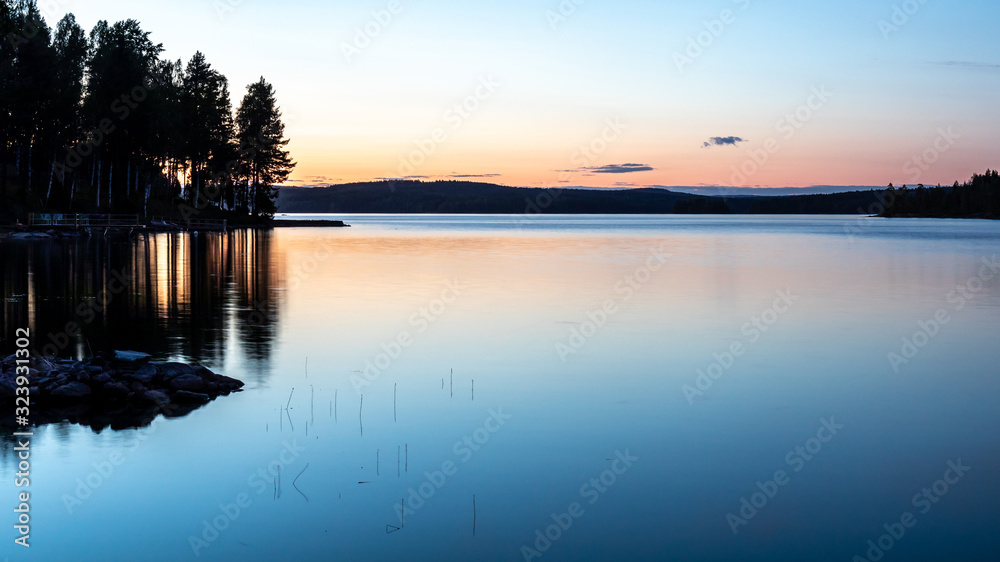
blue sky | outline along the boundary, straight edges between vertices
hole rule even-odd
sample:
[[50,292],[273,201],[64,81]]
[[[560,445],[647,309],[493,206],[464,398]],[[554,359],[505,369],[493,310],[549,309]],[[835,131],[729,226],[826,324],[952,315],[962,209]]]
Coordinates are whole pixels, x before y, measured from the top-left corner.
[[[187,60],[198,49],[230,80],[234,98],[262,74],[275,85],[285,114],[293,155],[300,164],[292,179],[305,184],[404,176],[487,175],[506,184],[624,186],[665,185],[788,186],[950,182],[999,164],[1000,113],[994,109],[1000,82],[1000,43],[992,39],[1000,5],[983,1],[872,1],[812,2],[736,0],[654,2],[631,0],[465,2],[422,0],[391,2],[263,2],[252,0],[178,0],[168,3],[103,0],[52,0],[46,16],[73,12],[87,30],[98,20],[138,19],[166,49],[166,56]],[[816,88],[832,94],[800,115],[808,117],[790,138],[777,123],[808,104]],[[747,140],[736,145],[703,148],[706,139],[733,135]],[[591,168],[638,163],[637,172],[597,174]],[[910,11],[895,29],[880,28],[880,21],[891,23],[895,7]],[[609,120],[623,125],[617,135],[607,133]],[[456,118],[455,103],[475,108]],[[497,86],[492,91],[476,90],[484,79]],[[702,45],[689,53],[688,47],[701,33]],[[378,33],[358,38],[365,27]]]

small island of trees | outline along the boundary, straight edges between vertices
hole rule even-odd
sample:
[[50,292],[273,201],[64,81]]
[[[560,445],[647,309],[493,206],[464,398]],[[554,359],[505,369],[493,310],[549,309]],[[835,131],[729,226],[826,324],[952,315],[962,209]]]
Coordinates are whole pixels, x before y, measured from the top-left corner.
[[137,21],[98,22],[88,35],[69,13],[51,30],[44,21],[34,0],[0,0],[0,222],[24,221],[31,212],[131,214],[175,218],[226,218],[237,223],[266,222],[275,213],[276,185],[285,181],[295,165],[285,148],[288,142],[272,85],[263,78],[248,86],[239,108],[233,111],[227,78],[212,67],[200,51],[187,62],[162,60],[163,45],[153,42]]

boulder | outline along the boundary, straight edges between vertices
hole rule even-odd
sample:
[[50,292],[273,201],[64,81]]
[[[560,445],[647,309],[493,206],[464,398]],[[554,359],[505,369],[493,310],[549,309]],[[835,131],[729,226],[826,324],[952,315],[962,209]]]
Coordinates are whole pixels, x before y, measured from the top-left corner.
[[232,390],[241,389],[246,384],[239,380],[223,375],[216,375],[216,381],[221,385],[227,386]]
[[199,392],[205,389],[205,383],[201,377],[193,374],[186,374],[175,377],[170,381],[170,389],[177,391],[182,391]]
[[98,385],[103,386],[111,382],[112,382],[112,378],[109,374],[101,372],[96,374],[91,377],[91,381],[94,385]]
[[124,378],[136,381],[148,386],[158,375],[158,371],[154,365],[146,364],[133,371],[124,374]]
[[154,403],[160,406],[164,406],[170,403],[171,401],[168,395],[162,391],[156,390],[148,390],[143,394],[143,398],[147,401]]
[[124,369],[135,369],[147,363],[152,359],[151,355],[144,353],[132,351],[114,351],[113,362],[116,367]]
[[125,398],[130,392],[129,388],[120,382],[110,382],[112,383],[105,384],[102,389],[102,396],[111,400],[120,400]]
[[203,404],[208,402],[212,399],[206,394],[191,392],[184,390],[178,390],[173,395],[173,400],[178,403],[199,404]]
[[170,381],[174,378],[184,375],[196,375],[194,370],[191,366],[181,363],[173,362],[169,362],[161,365],[159,368],[163,374],[163,380]]
[[77,381],[65,383],[66,384],[54,389],[50,394],[52,398],[67,402],[79,402],[89,400],[92,395],[92,391],[89,385]]
[[37,381],[37,385],[41,388],[46,390],[50,390],[55,387],[59,385],[57,376],[43,376]]

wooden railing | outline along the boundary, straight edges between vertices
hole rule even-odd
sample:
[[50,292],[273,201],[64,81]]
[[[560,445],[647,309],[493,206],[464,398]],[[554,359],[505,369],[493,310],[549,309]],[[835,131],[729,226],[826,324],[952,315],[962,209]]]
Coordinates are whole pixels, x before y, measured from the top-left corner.
[[[47,226],[70,227],[78,228],[85,227],[146,227],[144,223],[140,221],[139,215],[121,214],[71,214],[49,213],[31,213],[29,220],[29,224],[36,227]],[[178,228],[184,230],[227,231],[227,219],[199,219],[177,220],[154,218],[153,223],[154,228],[159,224]]]
[[71,214],[49,213],[31,213],[29,221],[30,226],[53,226],[86,227],[137,227],[143,225],[139,220],[139,215],[123,214]]

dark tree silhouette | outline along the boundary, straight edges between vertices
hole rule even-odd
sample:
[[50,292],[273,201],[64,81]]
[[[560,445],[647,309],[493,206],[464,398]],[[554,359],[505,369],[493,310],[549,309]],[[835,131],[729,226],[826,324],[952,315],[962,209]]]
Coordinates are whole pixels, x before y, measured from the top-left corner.
[[[203,184],[225,171],[226,163],[235,159],[237,152],[234,145],[234,130],[231,104],[227,79],[209,66],[202,52],[197,52],[188,64],[184,73],[180,102],[183,118],[183,137],[185,141],[184,150],[189,161],[191,186],[193,190],[189,201],[196,203],[201,199]],[[212,185],[213,192],[221,192],[222,186]],[[215,196],[208,200],[214,202]]]
[[888,193],[896,195],[880,216],[886,217],[929,217],[952,218],[983,218],[1000,219],[1000,176],[996,170],[987,170],[985,174],[976,174],[966,183],[960,184],[956,181],[953,186],[945,188],[939,185],[930,189],[920,184],[913,190],[904,185],[901,189],[894,189],[891,184]]
[[[58,165],[62,147],[58,145],[68,139],[79,138],[82,133],[82,123],[81,101],[84,90],[85,68],[89,45],[84,31],[76,22],[75,17],[69,13],[59,22],[53,41],[53,48],[56,55],[54,104],[52,110],[52,116],[55,136],[53,140],[54,145],[53,169],[46,194],[45,204],[69,208],[72,203],[74,182],[67,185],[67,180],[73,182],[74,177],[66,178],[66,167]],[[60,186],[70,185],[70,191],[59,190],[55,201],[51,200],[53,183],[56,178]],[[54,178],[57,170],[60,177]]]
[[15,45],[14,39],[18,29],[13,8],[7,0],[0,0],[0,205],[4,211],[8,208],[8,163],[10,159],[10,148],[12,141],[13,98]]
[[66,211],[182,215],[184,206],[240,220],[240,214],[267,217],[274,213],[275,185],[285,180],[294,165],[284,149],[287,143],[272,87],[263,79],[248,90],[239,137],[227,78],[212,67],[200,51],[186,64],[160,59],[163,48],[134,19],[111,23],[100,20],[87,34],[68,13],[53,30],[43,20],[35,0],[0,0],[0,216],[5,220],[24,220],[30,211]]
[[286,180],[295,165],[285,147],[289,142],[284,136],[284,128],[273,87],[262,77],[259,81],[249,86],[237,114],[238,137],[244,162],[244,202],[249,205],[249,211],[252,216],[272,217],[276,209],[277,190],[273,186]]

